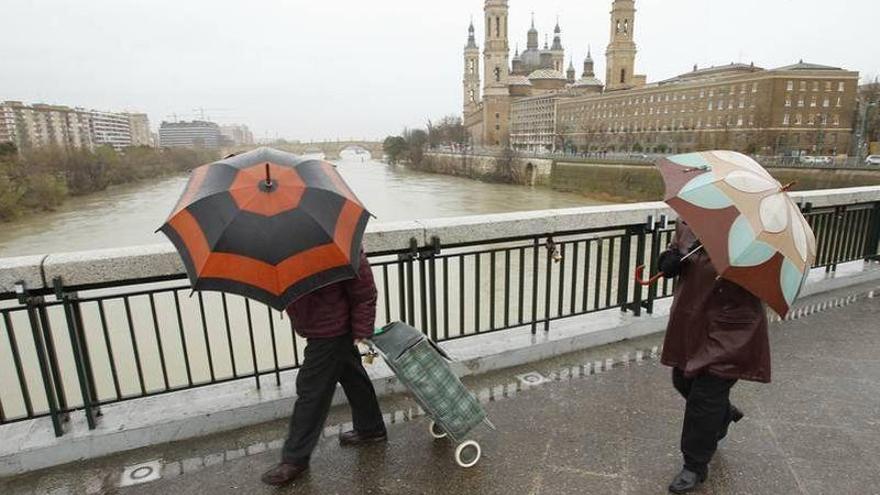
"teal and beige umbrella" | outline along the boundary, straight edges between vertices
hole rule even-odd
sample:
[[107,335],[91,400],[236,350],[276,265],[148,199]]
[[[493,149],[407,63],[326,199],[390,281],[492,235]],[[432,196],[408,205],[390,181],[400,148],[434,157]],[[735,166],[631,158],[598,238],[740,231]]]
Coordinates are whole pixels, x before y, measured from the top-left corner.
[[763,300],[780,316],[786,315],[799,294],[815,258],[817,246],[813,232],[797,206],[786,192],[787,187],[780,184],[759,164],[748,156],[733,151],[708,151],[661,158],[656,164],[666,184],[665,200],[691,228],[698,237],[720,276],[736,283]]

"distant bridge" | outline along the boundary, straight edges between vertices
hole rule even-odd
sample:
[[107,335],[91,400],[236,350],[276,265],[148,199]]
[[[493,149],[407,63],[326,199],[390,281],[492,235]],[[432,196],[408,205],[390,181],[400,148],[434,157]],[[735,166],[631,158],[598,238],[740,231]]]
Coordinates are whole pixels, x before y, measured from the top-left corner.
[[[346,151],[365,151],[370,153],[373,157],[380,158],[383,154],[383,142],[374,141],[323,141],[319,142],[274,143],[267,146],[297,154],[324,153],[327,159],[335,159],[340,157],[341,152]],[[231,148],[227,152],[241,152],[246,151],[256,146],[243,146]]]

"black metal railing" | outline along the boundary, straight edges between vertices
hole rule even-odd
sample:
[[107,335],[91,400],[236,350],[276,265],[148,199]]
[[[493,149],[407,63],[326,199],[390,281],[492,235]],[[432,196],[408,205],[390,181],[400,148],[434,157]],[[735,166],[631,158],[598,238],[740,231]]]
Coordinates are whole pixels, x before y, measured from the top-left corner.
[[[17,294],[3,294],[0,309],[0,424],[50,416],[58,436],[64,433],[64,423],[70,413],[82,410],[93,429],[103,406],[122,401],[235,380],[252,379],[259,389],[267,377],[280,386],[283,371],[299,367],[305,342],[294,334],[286,315],[244,298],[218,293],[192,293],[184,276],[162,281],[128,280],[87,287],[65,286],[63,279],[56,279],[51,290],[31,290],[22,286]],[[672,295],[672,285],[668,280],[646,289],[633,281],[635,266],[645,264],[653,273],[659,254],[671,240],[672,230],[663,219],[649,219],[643,224],[445,245],[438,237],[426,246],[413,241],[407,250],[369,253],[378,289],[378,323],[401,320],[419,327],[434,340],[443,341],[523,327],[534,333],[550,331],[551,321],[617,308],[638,315],[652,312],[656,300]],[[878,258],[880,235],[880,206],[879,202],[818,208],[804,204],[804,212],[818,239],[816,266],[832,272],[840,263]]]

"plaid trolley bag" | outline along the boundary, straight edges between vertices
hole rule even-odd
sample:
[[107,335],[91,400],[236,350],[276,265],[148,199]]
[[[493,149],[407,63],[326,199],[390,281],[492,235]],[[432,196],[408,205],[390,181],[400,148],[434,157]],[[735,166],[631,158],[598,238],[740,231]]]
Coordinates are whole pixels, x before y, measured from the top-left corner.
[[371,341],[401,382],[405,385],[432,421],[429,428],[432,436],[436,439],[448,436],[458,444],[455,453],[456,463],[462,467],[471,467],[479,461],[481,454],[480,444],[473,440],[467,440],[466,436],[477,426],[484,421],[491,427],[485,410],[449,367],[450,358],[439,346],[416,329],[402,322],[394,322],[376,331]]

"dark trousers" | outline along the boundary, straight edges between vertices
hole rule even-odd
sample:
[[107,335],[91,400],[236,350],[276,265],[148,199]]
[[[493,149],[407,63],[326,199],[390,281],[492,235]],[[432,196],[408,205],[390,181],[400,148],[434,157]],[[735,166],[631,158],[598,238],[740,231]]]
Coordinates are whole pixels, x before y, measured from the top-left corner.
[[718,436],[731,420],[731,407],[729,399],[730,390],[737,380],[721,378],[708,373],[704,373],[692,378],[686,378],[682,370],[673,367],[672,378],[674,387],[687,400],[681,436],[681,449],[684,459],[684,467],[692,471],[705,475],[709,462],[717,448]]
[[367,373],[363,367],[360,354],[350,334],[339,337],[322,339],[308,339],[304,359],[296,380],[297,397],[289,425],[289,433],[282,450],[282,461],[306,466],[323,430],[337,383],[341,384],[351,407],[354,430],[367,433],[384,431],[385,426],[374,389]]

